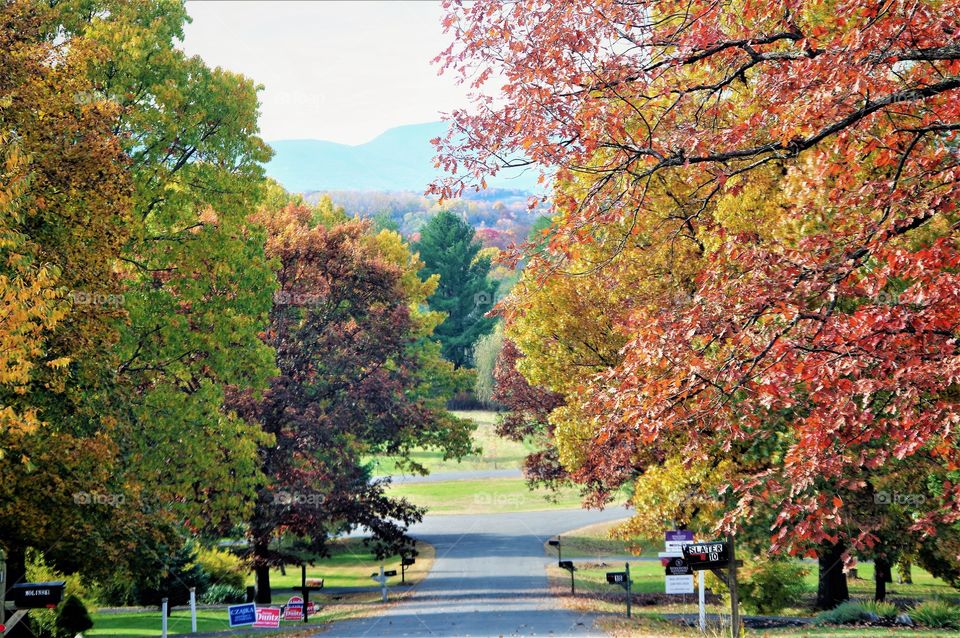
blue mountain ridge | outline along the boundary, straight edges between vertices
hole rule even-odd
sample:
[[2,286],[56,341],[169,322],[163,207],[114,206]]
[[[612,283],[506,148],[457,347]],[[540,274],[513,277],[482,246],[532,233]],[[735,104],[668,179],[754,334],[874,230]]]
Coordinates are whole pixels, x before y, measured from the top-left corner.
[[[301,193],[334,190],[367,191],[409,191],[423,193],[429,184],[442,174],[434,165],[435,150],[430,140],[445,133],[448,125],[442,121],[393,127],[365,144],[349,145],[322,140],[301,139],[297,140],[278,140],[269,143],[276,154],[266,166],[267,175],[277,181],[289,191]],[[487,180],[489,187],[535,192],[543,189],[537,185],[537,171],[528,169],[523,171],[502,171],[495,177]]]

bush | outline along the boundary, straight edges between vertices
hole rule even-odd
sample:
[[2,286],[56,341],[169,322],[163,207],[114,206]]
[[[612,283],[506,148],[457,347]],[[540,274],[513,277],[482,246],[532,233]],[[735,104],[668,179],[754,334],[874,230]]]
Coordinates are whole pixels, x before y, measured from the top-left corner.
[[202,549],[198,552],[196,561],[205,573],[212,586],[220,584],[236,588],[243,589],[246,582],[247,571],[240,558],[231,552],[218,549]]
[[871,613],[884,620],[895,620],[899,612],[895,604],[888,602],[868,601],[861,604],[861,605],[866,613]]
[[90,617],[86,607],[80,599],[73,595],[69,595],[64,601],[57,611],[55,624],[61,635],[68,637],[72,637],[93,627],[93,623]]
[[[804,578],[808,571],[801,563],[793,560],[778,558],[759,558],[749,562],[738,573],[738,590],[741,603],[748,612],[762,614],[774,614],[796,602],[807,590]],[[714,576],[708,575],[711,590],[729,599],[726,586]]]
[[816,617],[816,624],[833,624],[838,625],[858,623],[867,619],[868,611],[861,602],[853,601],[847,601],[830,610],[819,613]]
[[960,607],[951,604],[942,600],[931,600],[922,603],[911,609],[909,613],[912,620],[920,625],[930,628],[945,629],[960,629]]
[[244,587],[238,587],[230,584],[220,583],[209,587],[206,592],[202,595],[201,600],[204,604],[232,604],[245,602],[246,598],[246,592]]

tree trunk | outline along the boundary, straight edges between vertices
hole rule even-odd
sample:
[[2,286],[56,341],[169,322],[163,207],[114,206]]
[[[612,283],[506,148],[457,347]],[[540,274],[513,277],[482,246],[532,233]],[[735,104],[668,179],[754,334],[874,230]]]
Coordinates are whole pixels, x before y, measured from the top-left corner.
[[887,558],[877,557],[874,562],[875,572],[875,601],[880,602],[885,601],[886,593],[886,586],[888,575],[890,572],[890,564]]
[[[14,546],[6,549],[7,582],[2,584],[8,590],[18,583],[27,582],[26,571],[26,548]],[[31,630],[29,616],[25,616],[17,625],[4,634],[6,638],[33,638],[34,634]],[[8,602],[10,594],[6,594]],[[13,612],[8,612],[7,617]]]
[[849,598],[846,576],[843,571],[843,564],[842,555],[846,547],[841,543],[824,545],[820,548],[818,561],[819,575],[816,608],[821,610],[832,609]]
[[268,547],[266,543],[255,543],[254,547],[256,590],[256,603],[269,605],[272,601],[272,594],[270,580],[269,566],[265,559],[268,557]]

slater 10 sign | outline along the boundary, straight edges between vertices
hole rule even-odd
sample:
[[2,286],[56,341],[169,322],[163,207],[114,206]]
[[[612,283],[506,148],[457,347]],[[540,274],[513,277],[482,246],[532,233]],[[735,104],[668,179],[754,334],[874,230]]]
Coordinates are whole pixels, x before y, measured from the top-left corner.
[[729,553],[729,547],[727,542],[710,542],[708,543],[696,543],[684,545],[682,547],[683,558],[692,570],[696,571],[714,569],[727,566],[730,562]]

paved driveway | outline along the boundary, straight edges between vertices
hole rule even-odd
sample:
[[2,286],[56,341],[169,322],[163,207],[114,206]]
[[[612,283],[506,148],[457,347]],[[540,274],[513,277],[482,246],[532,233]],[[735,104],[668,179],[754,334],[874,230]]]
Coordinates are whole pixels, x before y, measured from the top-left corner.
[[436,546],[437,557],[429,576],[417,586],[410,597],[389,609],[381,616],[338,623],[318,636],[352,638],[364,636],[432,637],[583,636],[603,636],[592,628],[592,619],[557,607],[548,592],[544,568],[549,558],[544,555],[543,544],[550,536],[590,524],[623,518],[629,515],[625,509],[613,508],[602,511],[565,510],[460,516],[431,516],[412,529],[411,534]]

